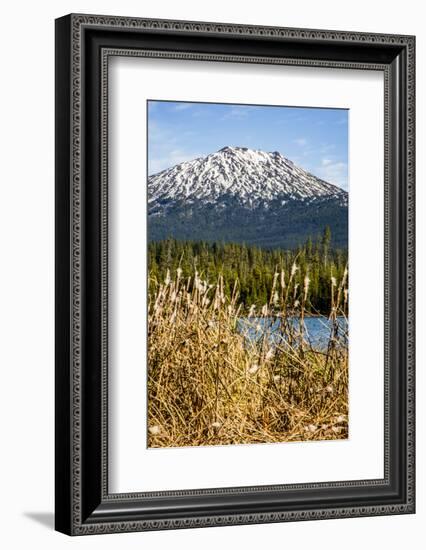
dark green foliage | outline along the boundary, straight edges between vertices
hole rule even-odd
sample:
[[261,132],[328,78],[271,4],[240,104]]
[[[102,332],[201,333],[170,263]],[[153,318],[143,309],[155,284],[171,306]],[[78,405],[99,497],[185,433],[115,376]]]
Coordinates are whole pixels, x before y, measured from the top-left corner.
[[223,275],[225,292],[229,296],[237,279],[241,301],[247,309],[253,304],[261,306],[270,300],[270,295],[274,274],[283,271],[287,282],[294,262],[298,267],[294,278],[299,284],[299,291],[303,291],[305,275],[309,277],[309,287],[307,311],[326,314],[330,313],[331,295],[331,276],[335,277],[338,283],[342,278],[347,261],[347,250],[329,247],[332,240],[330,229],[326,228],[314,241],[309,237],[304,245],[292,250],[262,248],[245,244],[168,239],[150,242],[148,246],[148,257],[150,277],[164,282],[168,269],[173,277],[178,267],[182,268],[182,276],[193,278],[196,270],[201,278],[212,284],[216,282],[219,275]]
[[235,198],[225,197],[213,205],[197,205],[186,201],[177,202],[168,208],[166,214],[150,213],[148,226],[149,241],[158,241],[173,237],[182,240],[192,240],[196,238],[201,241],[244,243],[266,248],[275,248],[292,249],[305,243],[309,236],[320,234],[327,225],[333,230],[329,246],[347,248],[348,232],[348,209],[333,198],[319,199],[308,204],[302,201],[290,200],[285,204],[278,200],[271,200],[267,205],[249,209],[243,206]]

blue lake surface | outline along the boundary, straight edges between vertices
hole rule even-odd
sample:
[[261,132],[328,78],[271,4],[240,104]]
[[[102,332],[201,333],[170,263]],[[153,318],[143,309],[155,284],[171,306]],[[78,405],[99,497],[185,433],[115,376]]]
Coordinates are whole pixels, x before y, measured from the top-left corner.
[[[282,338],[280,331],[281,319],[272,317],[268,318],[258,318],[252,317],[250,318],[239,318],[237,325],[237,329],[240,333],[244,334],[249,341],[254,342],[259,341],[267,332],[269,339],[273,342],[278,343]],[[305,317],[304,322],[304,329],[303,331],[305,340],[311,344],[315,349],[326,349],[332,329],[332,322],[325,317]],[[343,338],[347,332],[347,320],[343,317],[337,317],[338,331],[338,338]],[[300,319],[297,317],[290,317],[289,321],[297,332],[299,331]]]

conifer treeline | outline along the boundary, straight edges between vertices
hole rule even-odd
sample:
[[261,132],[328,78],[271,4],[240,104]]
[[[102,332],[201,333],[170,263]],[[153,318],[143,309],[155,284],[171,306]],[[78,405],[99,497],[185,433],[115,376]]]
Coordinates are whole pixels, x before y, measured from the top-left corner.
[[164,282],[168,269],[172,275],[179,266],[182,270],[182,276],[193,278],[196,270],[201,278],[212,284],[216,282],[220,273],[223,277],[225,293],[229,296],[232,291],[236,278],[239,282],[240,300],[247,309],[253,304],[261,306],[269,300],[274,274],[283,270],[287,279],[294,263],[298,266],[295,276],[299,285],[299,289],[303,289],[305,275],[309,277],[309,286],[308,311],[328,314],[330,310],[331,294],[331,276],[335,277],[337,281],[341,280],[347,261],[347,250],[330,248],[331,236],[330,230],[327,226],[322,235],[314,241],[310,238],[295,250],[267,249],[241,244],[198,241],[181,241],[170,238],[162,241],[151,241],[148,246],[148,262],[150,277]]

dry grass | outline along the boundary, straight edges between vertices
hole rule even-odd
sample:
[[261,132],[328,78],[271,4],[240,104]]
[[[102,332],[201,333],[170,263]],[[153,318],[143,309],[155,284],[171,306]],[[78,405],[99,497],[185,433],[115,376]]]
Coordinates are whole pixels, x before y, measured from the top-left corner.
[[[326,348],[316,349],[309,343],[304,327],[305,305],[309,297],[309,280],[306,276],[301,286],[295,282],[297,269],[295,263],[290,274],[276,273],[269,302],[258,311],[242,312],[239,302],[237,280],[231,298],[224,297],[222,278],[210,286],[196,273],[192,279],[183,279],[179,269],[172,280],[168,273],[165,281],[150,280],[150,295],[148,327],[148,446],[153,447],[170,447],[333,439],[348,438],[348,368],[347,335],[338,327],[337,316],[347,314],[346,270],[342,282],[331,277],[332,299],[330,306],[330,336]],[[269,329],[261,331],[262,336],[257,339],[249,338],[247,333],[279,318],[279,333],[272,336]],[[237,325],[242,317],[246,318],[243,331]]]

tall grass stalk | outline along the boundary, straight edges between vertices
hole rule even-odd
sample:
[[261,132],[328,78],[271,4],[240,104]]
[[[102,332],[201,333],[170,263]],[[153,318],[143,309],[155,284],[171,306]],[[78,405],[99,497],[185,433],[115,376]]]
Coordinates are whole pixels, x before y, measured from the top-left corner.
[[268,301],[260,308],[252,307],[246,312],[239,301],[238,279],[234,284],[230,298],[225,295],[222,275],[213,283],[204,280],[198,271],[191,277],[183,278],[180,268],[172,275],[169,271],[163,282],[150,277],[148,320],[148,446],[153,447],[170,447],[335,439],[345,439],[348,434],[348,367],[347,324],[338,323],[340,316],[347,318],[347,269],[340,282],[330,275],[331,299],[329,320],[322,318],[330,329],[328,341],[325,347],[314,346],[306,329],[306,305],[309,299],[309,276],[305,277],[303,286],[294,282],[298,267],[295,261],[288,275],[282,271],[275,274]]

